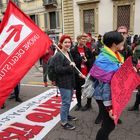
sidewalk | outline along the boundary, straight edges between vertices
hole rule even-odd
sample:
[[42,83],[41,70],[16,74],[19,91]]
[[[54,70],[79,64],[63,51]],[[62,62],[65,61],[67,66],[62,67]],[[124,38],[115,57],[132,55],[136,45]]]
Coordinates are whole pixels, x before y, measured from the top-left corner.
[[[79,118],[77,119],[79,120],[71,122],[76,126],[76,129],[71,131],[69,130],[65,130],[61,128],[60,123],[59,123],[48,133],[46,137],[43,138],[43,140],[95,140],[96,134],[98,130],[100,127],[100,125],[94,124],[94,122],[98,112],[96,103],[93,98],[93,100],[92,109],[89,111],[84,111],[86,112],[81,111],[77,111],[77,112],[72,109],[71,114]],[[123,113],[122,112],[121,119],[123,123],[117,126],[110,136],[110,140],[140,140],[140,111],[138,112],[128,112],[127,109],[127,107]],[[128,106],[130,106],[133,104],[135,96],[135,94],[134,94],[132,99]]]

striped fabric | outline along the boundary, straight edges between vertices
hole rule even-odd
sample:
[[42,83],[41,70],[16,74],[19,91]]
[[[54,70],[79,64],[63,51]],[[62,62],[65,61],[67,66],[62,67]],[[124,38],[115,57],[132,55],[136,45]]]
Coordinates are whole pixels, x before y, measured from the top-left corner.
[[110,83],[111,79],[113,75],[119,68],[123,63],[124,61],[124,59],[119,52],[114,53],[111,49],[105,46],[106,47],[102,48],[101,52],[95,61],[95,62],[92,67],[90,71],[90,75],[93,77],[94,77],[99,80],[106,83]]

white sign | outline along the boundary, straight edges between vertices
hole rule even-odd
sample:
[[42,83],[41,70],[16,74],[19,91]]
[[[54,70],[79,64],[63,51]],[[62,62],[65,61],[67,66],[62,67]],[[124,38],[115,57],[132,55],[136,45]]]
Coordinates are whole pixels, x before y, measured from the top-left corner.
[[[56,89],[51,89],[47,91],[38,96],[31,99],[27,101],[12,109],[7,112],[0,115],[0,139],[4,138],[13,139],[17,139],[22,140],[26,139],[31,140],[40,140],[57,124],[60,120],[60,115],[61,97],[59,96],[57,96],[56,97],[57,93]],[[76,104],[76,100],[74,97],[71,106],[72,109]]]

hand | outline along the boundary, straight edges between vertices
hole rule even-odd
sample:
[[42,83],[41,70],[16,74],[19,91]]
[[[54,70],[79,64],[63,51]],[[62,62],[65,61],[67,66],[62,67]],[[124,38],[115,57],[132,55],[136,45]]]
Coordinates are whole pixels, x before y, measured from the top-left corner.
[[82,60],[85,62],[87,62],[87,58],[84,56],[83,55]]
[[49,50],[47,48],[46,53],[47,54],[49,54]]
[[70,62],[70,66],[76,67],[75,66],[77,65],[73,62]]
[[136,67],[133,67],[134,71],[137,72],[137,71]]
[[110,118],[113,120],[115,120],[116,116],[114,115],[113,114],[112,108],[108,113],[109,113]]
[[80,73],[79,76],[84,79],[86,79],[86,76]]

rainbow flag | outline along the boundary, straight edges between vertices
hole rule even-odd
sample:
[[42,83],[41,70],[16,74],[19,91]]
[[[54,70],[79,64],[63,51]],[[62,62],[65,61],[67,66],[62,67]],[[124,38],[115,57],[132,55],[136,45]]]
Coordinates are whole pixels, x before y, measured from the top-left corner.
[[120,67],[124,62],[124,59],[119,52],[114,52],[109,48],[105,46],[106,47],[102,48],[101,52],[95,61],[89,73],[90,73],[91,76],[101,81],[106,83],[110,83],[111,80],[113,75]]

